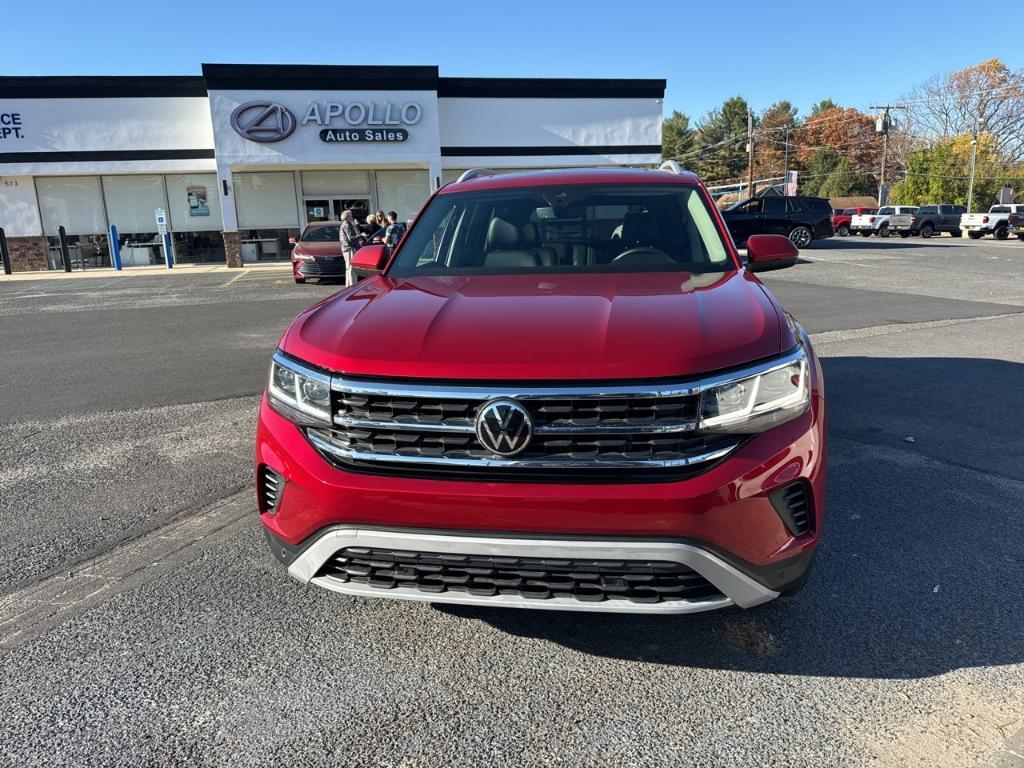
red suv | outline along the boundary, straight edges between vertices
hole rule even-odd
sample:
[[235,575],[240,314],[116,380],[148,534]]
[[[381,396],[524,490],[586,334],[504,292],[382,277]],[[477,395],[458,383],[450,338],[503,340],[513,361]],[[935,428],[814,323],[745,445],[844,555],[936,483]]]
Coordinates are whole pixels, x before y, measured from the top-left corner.
[[256,449],[257,492],[261,516],[273,553],[296,579],[347,594],[481,605],[652,613],[685,613],[736,605],[750,607],[799,589],[809,571],[822,526],[827,446],[822,372],[805,332],[752,273],[794,265],[797,249],[782,235],[751,235],[744,265],[706,189],[696,177],[667,162],[659,169],[549,171],[500,175],[474,170],[433,194],[392,256],[380,245],[358,251],[353,265],[376,274],[303,312],[281,338],[260,412]]

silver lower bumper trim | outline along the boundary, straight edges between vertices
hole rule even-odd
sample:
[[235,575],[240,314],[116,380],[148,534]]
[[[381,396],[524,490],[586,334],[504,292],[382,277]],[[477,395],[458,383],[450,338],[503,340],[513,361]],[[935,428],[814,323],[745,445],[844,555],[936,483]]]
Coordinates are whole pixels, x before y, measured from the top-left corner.
[[[624,613],[667,614],[692,613],[722,608],[733,604],[746,608],[774,599],[779,593],[761,585],[711,552],[689,544],[667,542],[621,541],[592,539],[566,540],[439,534],[351,527],[329,529],[301,554],[288,569],[289,575],[304,583],[310,583],[345,594],[425,602],[540,609]],[[316,575],[325,562],[340,549],[354,546],[428,552],[524,557],[669,561],[679,563],[693,569],[721,591],[723,596],[697,601],[677,601],[649,604],[610,600],[597,603],[580,601],[570,598],[531,599],[513,595],[482,597],[458,592],[424,593],[412,588],[383,589]]]

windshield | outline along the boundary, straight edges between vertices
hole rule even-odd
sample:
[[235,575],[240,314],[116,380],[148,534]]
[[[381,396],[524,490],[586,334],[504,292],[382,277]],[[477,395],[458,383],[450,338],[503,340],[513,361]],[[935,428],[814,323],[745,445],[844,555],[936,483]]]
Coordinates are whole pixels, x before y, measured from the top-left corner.
[[436,196],[416,223],[388,273],[393,276],[565,272],[577,273],[660,271],[723,272],[735,268],[705,200],[697,188],[672,185],[643,186],[633,185],[572,185],[493,190]]
[[339,225],[329,225],[331,226],[308,227],[303,233],[301,237],[301,242],[324,242],[339,241]]

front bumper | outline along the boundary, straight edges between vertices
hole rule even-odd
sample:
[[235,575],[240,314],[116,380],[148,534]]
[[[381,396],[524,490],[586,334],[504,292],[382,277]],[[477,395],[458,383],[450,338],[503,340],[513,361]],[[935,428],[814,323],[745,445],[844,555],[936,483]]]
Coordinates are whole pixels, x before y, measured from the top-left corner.
[[[344,470],[324,459],[296,426],[282,417],[263,400],[257,434],[256,465],[268,467],[284,480],[272,515],[261,500],[262,519],[274,554],[298,580],[348,594],[445,602],[573,610],[660,613],[685,613],[738,605],[746,608],[771,599],[801,580],[808,569],[822,528],[827,452],[820,368],[815,363],[811,407],[801,417],[748,440],[725,459],[693,478],[664,482],[571,483],[505,482],[400,477]],[[697,572],[719,591],[706,599],[636,604],[619,600],[589,602],[557,597],[540,600],[502,593],[484,597],[465,592],[428,593],[394,584],[386,588],[334,578],[321,570],[330,558],[350,547],[422,553],[518,557],[527,552],[531,557],[676,563]],[[807,488],[809,524],[805,532],[794,534],[770,498],[796,482]]]

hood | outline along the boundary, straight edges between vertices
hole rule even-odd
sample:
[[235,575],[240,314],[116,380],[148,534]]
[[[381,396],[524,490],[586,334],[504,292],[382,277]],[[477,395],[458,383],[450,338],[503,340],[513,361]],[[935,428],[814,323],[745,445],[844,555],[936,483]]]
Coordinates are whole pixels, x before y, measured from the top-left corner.
[[282,341],[284,352],[330,370],[354,375],[461,380],[577,380],[636,379],[687,376],[735,366],[775,355],[795,343],[787,326],[757,279],[742,270],[722,274],[652,273],[569,275],[517,275],[426,277],[399,279],[377,276],[305,311],[295,320]]
[[340,241],[311,241],[303,242],[301,241],[295,245],[293,253],[298,252],[314,256],[341,256],[342,254]]

